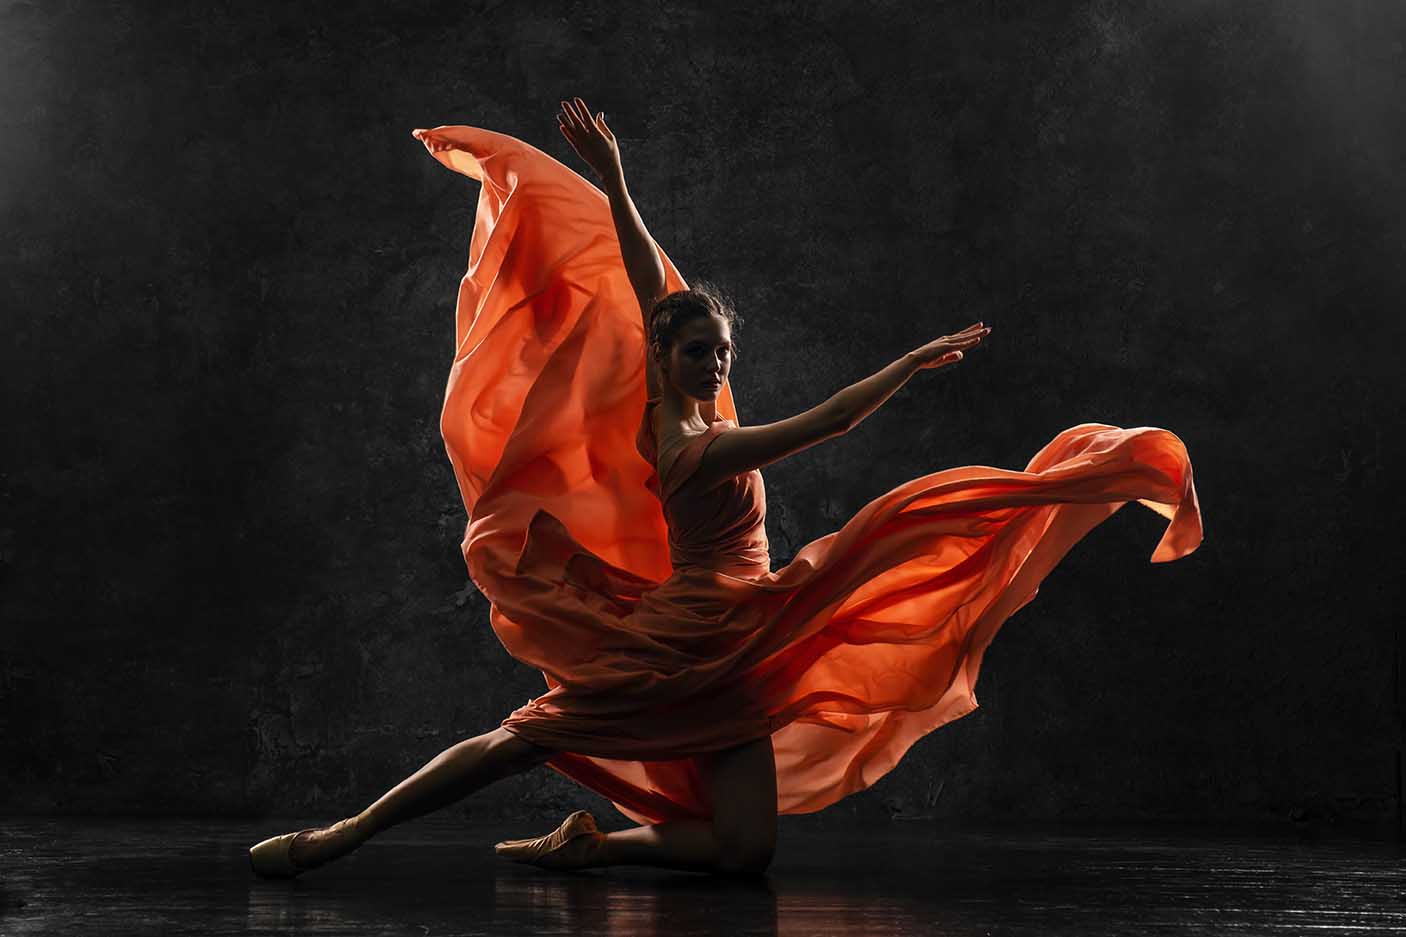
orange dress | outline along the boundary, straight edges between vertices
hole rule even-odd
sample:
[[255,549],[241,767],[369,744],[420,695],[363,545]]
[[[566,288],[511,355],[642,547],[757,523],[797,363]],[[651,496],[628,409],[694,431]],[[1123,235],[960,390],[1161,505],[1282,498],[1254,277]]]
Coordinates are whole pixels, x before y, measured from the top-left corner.
[[[609,798],[625,816],[642,823],[711,815],[694,756],[771,735],[776,756],[779,813],[814,812],[875,783],[925,734],[972,711],[981,658],[1002,622],[1035,597],[1041,580],[1090,529],[1132,500],[1169,520],[1150,560],[1165,563],[1196,550],[1203,533],[1188,451],[1167,429],[1084,423],[1060,432],[1019,471],[968,465],[924,475],[879,495],[835,532],[808,543],[782,570],[769,569],[762,474],[751,470],[702,492],[689,484],[709,443],[738,424],[730,386],[701,411],[711,425],[700,434],[655,440],[645,385],[643,323],[621,257],[606,196],[564,165],[516,138],[472,127],[445,125],[415,136],[453,145],[433,154],[442,164],[481,182],[467,270],[458,290],[455,351],[440,426],[470,520],[462,546],[469,574],[490,602],[490,624],[509,654],[543,673],[548,690],[506,716],[503,728],[557,752],[549,767]],[[670,291],[686,284],[661,250]]]

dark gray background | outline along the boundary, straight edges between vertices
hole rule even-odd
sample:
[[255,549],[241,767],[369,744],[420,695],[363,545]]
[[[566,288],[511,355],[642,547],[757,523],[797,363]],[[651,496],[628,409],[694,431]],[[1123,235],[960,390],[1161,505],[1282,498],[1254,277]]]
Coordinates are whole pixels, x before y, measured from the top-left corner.
[[[0,3],[0,287],[5,319],[0,710],[1,811],[146,813],[353,812],[451,742],[488,729],[545,685],[499,646],[457,550],[465,518],[437,428],[478,185],[439,166],[409,134],[412,128],[464,122],[520,136],[588,174],[556,130],[557,101],[576,93],[610,115],[640,211],[686,277],[723,283],[745,317],[733,381],[744,424],[801,410],[931,338],[982,318],[995,327],[988,345],[955,369],[919,375],[852,434],[767,469],[774,566],[899,482],[956,464],[1020,467],[1060,429],[1085,421],[1167,427],[1189,446],[1207,528],[1200,552],[1167,566],[1147,562],[1166,522],[1131,504],[1080,543],[994,641],[977,690],[982,709],[926,738],[875,788],[830,807],[830,817],[1394,819],[1401,734],[1397,638],[1400,384],[1406,7],[1365,2],[790,3],[765,5],[327,4]],[[548,815],[601,801],[546,769],[492,786],[454,810]]]

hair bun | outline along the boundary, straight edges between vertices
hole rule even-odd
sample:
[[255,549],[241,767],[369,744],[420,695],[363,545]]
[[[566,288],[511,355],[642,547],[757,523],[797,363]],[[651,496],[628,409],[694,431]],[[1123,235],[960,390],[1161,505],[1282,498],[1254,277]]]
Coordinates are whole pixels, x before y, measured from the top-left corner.
[[[707,315],[716,315],[728,322],[731,331],[736,332],[736,327],[744,321],[736,313],[729,298],[718,286],[700,280],[694,287],[673,292],[659,299],[650,310],[648,318],[649,326],[647,340],[662,352],[670,348],[679,329],[688,322]],[[733,340],[734,352],[736,348],[735,333]]]

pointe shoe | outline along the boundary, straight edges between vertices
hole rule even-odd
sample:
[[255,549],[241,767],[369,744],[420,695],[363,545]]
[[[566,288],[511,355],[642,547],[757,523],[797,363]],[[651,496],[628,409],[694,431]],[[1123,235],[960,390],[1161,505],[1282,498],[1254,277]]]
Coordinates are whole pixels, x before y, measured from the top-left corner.
[[316,827],[306,829],[265,839],[249,849],[251,870],[260,877],[293,878],[307,869],[296,865],[291,860],[291,846],[294,839],[302,833],[315,831]]
[[293,861],[291,851],[295,838],[304,833],[312,833],[345,825],[347,821],[343,820],[329,827],[303,829],[265,839],[249,849],[251,869],[258,876],[276,878],[291,878],[332,861],[339,856],[334,856],[307,864],[298,864]]
[[555,831],[543,837],[503,841],[495,844],[495,853],[512,861],[550,869],[569,869],[586,867],[599,850],[606,836],[598,830],[593,814],[580,810],[569,815]]

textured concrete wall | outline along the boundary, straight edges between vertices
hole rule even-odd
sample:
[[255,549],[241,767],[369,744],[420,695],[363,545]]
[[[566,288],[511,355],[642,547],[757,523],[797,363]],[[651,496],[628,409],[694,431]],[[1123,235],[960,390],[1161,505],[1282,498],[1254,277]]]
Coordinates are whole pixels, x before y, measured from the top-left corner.
[[[1169,427],[1190,447],[1208,533],[1200,553],[1165,567],[1147,563],[1164,522],[1133,505],[1090,534],[995,639],[977,691],[983,708],[923,740],[879,786],[831,808],[832,817],[1394,817],[1400,718],[1395,683],[1400,507],[1389,486],[1401,463],[1401,385],[1391,378],[1402,346],[1404,13],[1397,3],[1083,3],[634,5],[500,4],[261,6],[0,3],[0,244],[5,454],[0,476],[0,810],[327,813],[356,809],[449,743],[489,728],[544,684],[501,650],[457,551],[465,517],[436,428],[477,186],[439,167],[408,134],[413,127],[466,122],[511,133],[574,161],[554,122],[558,99],[577,92],[612,115],[639,208],[685,274],[729,286],[746,320],[734,383],[745,422],[765,422],[804,408],[934,336],[982,318],[996,326],[989,344],[954,371],[919,376],[851,435],[766,470],[776,567],[890,486],[960,463],[1018,468],[1060,429],[1084,421]],[[456,810],[550,814],[600,802],[547,770],[496,784]]]

